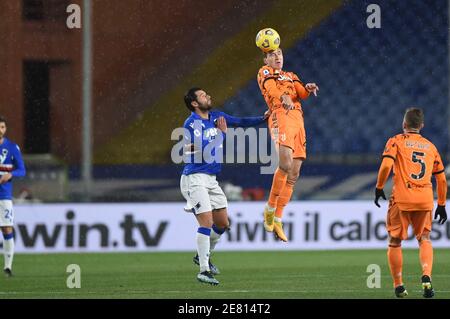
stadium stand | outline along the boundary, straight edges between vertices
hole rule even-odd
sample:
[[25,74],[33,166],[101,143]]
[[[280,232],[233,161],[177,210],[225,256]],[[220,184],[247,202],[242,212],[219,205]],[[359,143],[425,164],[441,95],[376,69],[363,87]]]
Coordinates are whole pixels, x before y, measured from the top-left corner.
[[[297,184],[294,194],[294,199],[371,199],[380,155],[388,137],[401,132],[402,116],[406,107],[417,106],[424,108],[427,123],[422,135],[431,139],[444,156],[449,153],[448,132],[448,49],[446,45],[448,36],[447,3],[443,1],[435,1],[431,7],[424,2],[391,1],[381,0],[379,4],[382,11],[381,29],[368,29],[366,22],[368,1],[348,1],[328,16],[285,51],[285,69],[294,71],[299,74],[304,82],[317,82],[320,86],[319,98],[313,97],[303,103],[308,140],[309,160],[304,164],[301,181]],[[178,187],[180,167],[172,165],[158,166],[137,166],[133,168],[124,165],[96,167],[96,179],[99,183],[97,200],[123,199],[144,200],[181,200]],[[242,188],[246,198],[261,197],[261,190],[267,191],[270,186],[271,175],[259,175],[259,164],[235,165],[226,164],[219,179],[231,186],[236,185]],[[248,116],[259,115],[267,108],[256,84],[256,68],[254,76],[224,103],[222,110],[236,116]],[[128,183],[101,187],[101,183],[111,177],[122,178],[128,178]],[[77,176],[77,169],[73,169],[71,177]]]

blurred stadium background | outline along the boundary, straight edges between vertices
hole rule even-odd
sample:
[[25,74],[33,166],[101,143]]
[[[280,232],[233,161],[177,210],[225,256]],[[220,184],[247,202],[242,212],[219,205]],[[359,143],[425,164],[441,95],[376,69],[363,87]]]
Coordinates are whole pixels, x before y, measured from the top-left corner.
[[[8,119],[8,137],[21,146],[28,172],[26,179],[15,181],[16,203],[113,203],[183,202],[178,186],[182,166],[171,163],[170,151],[175,142],[169,138],[173,129],[181,126],[188,114],[182,99],[184,92],[192,86],[200,86],[210,93],[217,108],[236,116],[262,115],[266,107],[256,83],[256,75],[263,58],[253,42],[257,31],[265,27],[272,27],[280,33],[286,69],[295,71],[306,82],[316,82],[321,87],[319,96],[303,103],[308,141],[308,159],[303,166],[294,194],[294,200],[334,201],[345,200],[371,200],[381,153],[387,138],[401,131],[402,114],[407,106],[419,106],[425,110],[426,124],[422,133],[437,145],[446,163],[450,161],[449,51],[448,47],[449,21],[448,1],[332,0],[291,1],[287,0],[211,0],[207,1],[187,0],[146,1],[95,0],[86,2],[92,5],[91,46],[92,63],[91,134],[87,140],[83,136],[83,91],[83,29],[69,29],[66,25],[68,4],[77,4],[85,10],[83,0],[0,0],[0,113]],[[266,199],[271,183],[272,175],[259,175],[259,164],[226,164],[218,178],[230,201],[262,201]],[[381,29],[369,29],[366,24],[367,5],[377,3],[381,9]],[[92,163],[83,151],[92,143]],[[83,171],[92,164],[92,171],[83,180]]]
[[[93,186],[88,198],[92,201],[178,201],[182,199],[178,186],[180,167],[171,163],[170,150],[174,142],[169,139],[173,128],[181,126],[188,113],[182,102],[183,91],[194,85],[204,87],[212,96],[218,108],[238,116],[259,115],[266,109],[255,79],[262,61],[260,52],[255,48],[253,37],[262,26],[273,26],[282,36],[286,69],[297,71],[304,81],[315,81],[321,85],[321,96],[304,102],[309,157],[302,171],[302,178],[294,195],[298,199],[371,199],[380,154],[387,138],[400,131],[403,110],[410,105],[423,107],[426,114],[425,136],[432,139],[447,159],[449,152],[448,13],[446,0],[433,1],[432,5],[419,1],[377,1],[382,11],[382,29],[368,29],[366,22],[368,1],[300,1],[296,4],[286,1],[167,1],[162,4],[151,1],[99,1],[92,1],[92,74],[93,78],[92,101]],[[1,112],[9,120],[9,136],[23,147],[29,170],[28,178],[15,187],[17,196],[31,196],[45,202],[84,201],[82,182],[82,53],[82,30],[66,28],[66,7],[73,2],[82,5],[81,1],[47,0],[15,0],[1,2],[2,45]],[[244,165],[226,165],[220,179],[229,186],[231,197],[237,199],[263,199],[270,186],[270,176],[255,177],[258,166]]]

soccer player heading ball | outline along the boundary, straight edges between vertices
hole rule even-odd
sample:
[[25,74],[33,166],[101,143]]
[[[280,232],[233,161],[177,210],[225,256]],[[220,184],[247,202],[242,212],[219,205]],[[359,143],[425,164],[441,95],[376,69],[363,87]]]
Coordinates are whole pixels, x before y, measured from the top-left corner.
[[279,166],[274,175],[268,202],[264,211],[264,226],[267,232],[274,232],[280,240],[284,241],[288,240],[283,230],[282,220],[283,210],[291,198],[294,186],[299,176],[301,166],[306,157],[306,136],[302,108],[300,100],[305,99],[312,93],[316,96],[320,88],[314,83],[303,84],[295,73],[283,71],[283,52],[277,45],[273,46],[274,50],[270,50],[272,35],[276,33],[275,38],[278,34],[273,30],[268,33],[263,28],[259,39],[264,56],[264,66],[259,70],[257,78],[260,89],[270,111],[269,125],[271,136],[277,147],[279,159]]
[[435,218],[439,218],[439,224],[443,224],[447,219],[447,214],[445,209],[447,189],[444,165],[437,149],[433,143],[421,136],[420,132],[424,125],[424,114],[420,108],[411,108],[406,110],[403,122],[403,134],[398,134],[387,141],[382,157],[383,159],[379,170],[375,193],[375,204],[379,207],[378,201],[380,197],[386,199],[383,189],[393,166],[394,175],[392,196],[389,201],[386,226],[389,234],[388,261],[394,283],[395,295],[400,298],[406,296],[407,292],[403,284],[402,273],[402,255],[401,242],[408,237],[408,228],[411,224],[419,246],[419,255],[422,268],[422,278],[423,297],[428,298],[434,297],[434,291],[431,284],[431,277],[433,261],[433,250],[430,238],[430,233],[432,229],[432,210],[434,205],[433,188],[431,181],[432,174],[436,179],[438,198],[438,206],[435,212]]
[[266,28],[259,31],[256,37],[256,45],[264,52],[268,52],[276,50],[280,45],[281,40],[279,34],[274,29],[270,28]]

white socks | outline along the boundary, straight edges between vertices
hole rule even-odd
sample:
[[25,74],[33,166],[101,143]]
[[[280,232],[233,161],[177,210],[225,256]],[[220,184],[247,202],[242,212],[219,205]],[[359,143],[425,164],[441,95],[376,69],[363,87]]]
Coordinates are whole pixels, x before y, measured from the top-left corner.
[[222,234],[224,233],[225,229],[218,228],[217,226],[213,224],[212,229],[210,236],[210,251],[214,250],[214,249],[216,245],[219,241]]
[[201,227],[199,227],[197,233],[197,252],[198,252],[200,268],[200,272],[209,271],[210,271],[209,264],[210,241],[211,228]]
[[14,242],[13,233],[9,234],[3,234],[4,240],[3,240],[4,260],[4,269],[9,268],[7,269],[12,269],[12,265],[14,253]]

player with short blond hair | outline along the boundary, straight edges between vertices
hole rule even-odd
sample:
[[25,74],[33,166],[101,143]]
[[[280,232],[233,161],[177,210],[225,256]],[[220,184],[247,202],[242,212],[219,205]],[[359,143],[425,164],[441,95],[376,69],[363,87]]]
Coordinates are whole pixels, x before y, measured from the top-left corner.
[[269,125],[271,136],[277,147],[279,159],[279,165],[274,175],[269,198],[264,211],[264,226],[267,231],[275,233],[279,239],[286,242],[288,240],[283,230],[282,217],[284,208],[291,198],[294,186],[299,177],[301,165],[306,158],[306,135],[302,108],[300,100],[305,100],[312,92],[315,96],[320,88],[314,83],[303,84],[295,73],[283,71],[283,51],[279,48],[264,54],[264,66],[259,70],[257,78],[260,89],[270,111]]
[[404,286],[402,275],[402,266],[403,262],[401,242],[409,237],[407,233],[409,225],[413,227],[414,234],[419,244],[419,252],[422,269],[422,280],[423,295],[426,299],[434,296],[431,279],[433,261],[433,250],[430,237],[432,226],[432,212],[434,205],[433,189],[431,178],[434,174],[436,179],[438,199],[438,204],[434,218],[439,218],[439,223],[443,224],[447,219],[445,206],[446,202],[447,185],[444,166],[438,151],[434,144],[419,133],[424,126],[424,115],[422,110],[418,108],[408,108],[405,113],[403,123],[403,134],[399,134],[389,139],[383,153],[381,166],[379,170],[375,193],[375,204],[379,207],[378,201],[380,197],[386,199],[383,188],[393,167],[393,193],[390,199],[386,225],[389,236],[389,245],[387,255],[391,273],[394,283],[395,295],[400,298],[408,294]]

